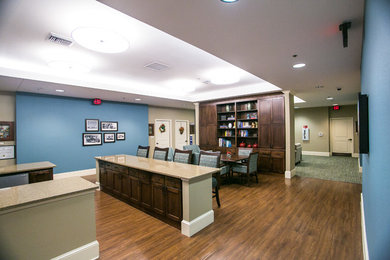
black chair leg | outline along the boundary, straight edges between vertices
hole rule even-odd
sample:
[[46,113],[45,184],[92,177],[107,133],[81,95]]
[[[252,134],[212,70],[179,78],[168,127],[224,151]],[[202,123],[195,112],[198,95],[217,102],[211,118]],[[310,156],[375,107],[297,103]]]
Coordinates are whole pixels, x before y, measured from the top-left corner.
[[258,174],[259,173],[255,172],[256,179],[256,183],[258,183]]
[[218,206],[220,209],[220,205],[219,192],[219,188],[218,187],[219,186],[215,187],[215,195]]

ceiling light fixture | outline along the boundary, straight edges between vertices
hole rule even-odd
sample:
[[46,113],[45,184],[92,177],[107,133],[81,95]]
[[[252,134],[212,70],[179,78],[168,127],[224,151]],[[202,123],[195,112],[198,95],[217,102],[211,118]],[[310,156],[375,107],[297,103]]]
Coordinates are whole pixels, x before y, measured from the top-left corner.
[[238,0],[221,0],[222,2],[227,3],[231,3],[238,2]]
[[66,92],[62,89],[56,89],[56,92],[60,92],[61,93]]
[[296,63],[298,64],[294,64],[293,67],[293,68],[297,69],[298,68],[302,68],[306,66],[306,64],[302,63]]
[[80,27],[75,29],[72,33],[72,37],[77,43],[86,48],[95,51],[105,53],[119,53],[123,52],[128,49],[129,43],[126,38],[115,32],[107,29],[102,28],[88,27]]
[[333,106],[338,106],[338,104],[333,104]]
[[238,72],[238,71],[231,69],[220,69],[212,71],[208,74],[209,79],[210,77],[210,82],[216,85],[227,85],[236,83],[240,81],[240,76]]
[[141,101],[141,99],[140,98],[136,98],[135,101]]
[[325,99],[329,101],[334,100],[334,98],[329,96],[330,97],[328,97]]
[[72,72],[79,73],[86,73],[90,71],[90,68],[86,67],[86,66],[69,61],[51,61],[49,62],[48,63],[49,67],[50,67],[57,70]]

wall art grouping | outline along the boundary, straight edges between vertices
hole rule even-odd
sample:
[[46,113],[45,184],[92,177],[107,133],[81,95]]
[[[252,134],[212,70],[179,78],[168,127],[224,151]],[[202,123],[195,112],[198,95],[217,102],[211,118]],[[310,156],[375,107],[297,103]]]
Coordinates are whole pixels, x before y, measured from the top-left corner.
[[[121,141],[125,140],[125,136],[126,136],[125,132],[119,132],[115,133],[82,133],[83,146],[87,146],[102,145],[104,141],[104,143],[115,143],[115,141]],[[100,121],[99,125],[99,119],[85,119],[85,132],[99,132],[99,130],[102,132],[114,132],[118,131],[118,122],[114,121]]]

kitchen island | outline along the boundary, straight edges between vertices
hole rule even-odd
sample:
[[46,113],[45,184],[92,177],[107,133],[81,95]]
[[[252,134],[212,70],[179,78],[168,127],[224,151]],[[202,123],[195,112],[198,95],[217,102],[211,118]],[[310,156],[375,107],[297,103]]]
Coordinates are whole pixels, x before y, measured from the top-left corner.
[[212,209],[212,174],[219,173],[219,169],[194,165],[164,161],[127,155],[116,155],[112,156],[107,156],[95,157],[96,161],[97,174],[101,190],[169,224],[181,229],[182,234],[190,237],[204,228],[214,222],[214,213]]

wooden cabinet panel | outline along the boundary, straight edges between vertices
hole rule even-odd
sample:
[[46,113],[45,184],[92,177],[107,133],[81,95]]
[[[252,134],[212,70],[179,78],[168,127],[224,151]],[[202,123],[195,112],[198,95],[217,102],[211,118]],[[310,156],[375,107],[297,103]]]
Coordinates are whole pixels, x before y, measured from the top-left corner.
[[267,172],[271,171],[271,152],[268,150],[261,150],[259,153],[259,160],[260,170],[264,172]]
[[272,103],[270,99],[260,99],[259,102],[259,124],[270,124],[271,122],[271,105]]
[[152,186],[152,203],[153,211],[160,215],[165,215],[165,202],[166,198],[165,193],[165,188],[163,184],[159,183],[154,183],[153,181]]
[[142,207],[149,209],[153,208],[152,207],[152,192],[151,177],[151,173],[147,172],[139,172],[140,199],[140,203]]
[[208,104],[206,105],[201,105],[199,109],[200,122],[198,123],[203,126],[211,124],[216,124],[217,116],[217,109],[215,104]]
[[140,199],[140,191],[139,186],[140,188],[138,177],[133,176],[129,175],[130,187],[130,202],[136,205],[139,203]]
[[280,173],[284,173],[285,167],[285,152],[283,151],[273,151],[271,152],[272,164],[272,169],[270,169],[274,172]]
[[171,187],[167,186],[166,189],[166,216],[170,219],[174,221],[180,221],[182,218],[182,210],[181,189]]
[[272,110],[271,117],[271,123],[274,124],[284,124],[284,113],[285,115],[284,106],[284,97],[275,97],[273,98],[272,99],[272,107],[271,112]]
[[114,173],[110,168],[106,168],[106,189],[110,192],[112,192],[114,185]]
[[33,183],[45,181],[53,180],[53,170],[51,169],[43,169],[45,170],[41,170],[33,171],[29,172],[29,183]]
[[113,178],[113,182],[112,191],[115,195],[120,196],[121,196],[122,177],[121,173],[114,171],[112,171]]
[[100,171],[99,172],[99,179],[100,185],[102,188],[106,188],[107,184],[107,176],[106,169],[103,167],[99,166]]
[[272,124],[271,127],[271,148],[276,149],[285,149],[285,125],[283,124]]
[[270,148],[271,146],[270,129],[270,125],[260,125],[259,128],[259,147],[262,148]]
[[131,180],[129,175],[127,174],[122,173],[121,190],[121,195],[123,199],[127,201],[130,200],[131,196]]

